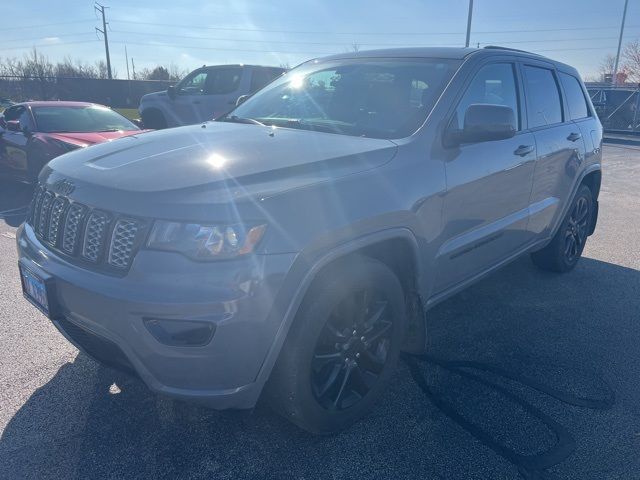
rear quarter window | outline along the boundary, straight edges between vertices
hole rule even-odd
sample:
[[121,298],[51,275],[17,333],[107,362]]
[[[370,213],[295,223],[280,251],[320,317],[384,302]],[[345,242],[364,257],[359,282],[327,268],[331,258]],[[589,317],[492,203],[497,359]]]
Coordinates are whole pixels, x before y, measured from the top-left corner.
[[589,111],[583,90],[578,79],[571,75],[561,72],[559,76],[564,90],[568,105],[569,113],[571,119],[574,120],[589,117]]

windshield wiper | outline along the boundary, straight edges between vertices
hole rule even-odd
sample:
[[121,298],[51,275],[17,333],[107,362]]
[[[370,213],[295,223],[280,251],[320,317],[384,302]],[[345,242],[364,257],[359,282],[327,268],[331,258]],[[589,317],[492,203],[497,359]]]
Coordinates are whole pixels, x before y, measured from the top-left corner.
[[263,119],[267,125],[273,125],[291,128],[329,133],[342,133],[342,130],[337,126],[333,126],[309,119],[297,118],[274,118],[272,117]]
[[235,123],[250,124],[262,126],[266,126],[265,124],[259,121],[252,118],[241,117],[234,115],[230,116],[226,116],[218,119],[215,121],[219,121]]

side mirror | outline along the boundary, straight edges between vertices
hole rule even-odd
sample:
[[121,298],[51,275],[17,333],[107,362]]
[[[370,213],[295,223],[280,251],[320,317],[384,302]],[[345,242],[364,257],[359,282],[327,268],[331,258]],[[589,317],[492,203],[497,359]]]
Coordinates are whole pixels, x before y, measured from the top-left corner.
[[167,94],[171,99],[175,99],[176,95],[176,91],[175,86],[172,85],[167,88]]
[[8,131],[15,132],[21,132],[20,124],[19,120],[10,120],[6,121],[6,128]]
[[245,102],[251,95],[247,94],[243,95],[241,95],[236,101],[235,105],[238,106]]
[[515,136],[517,123],[513,109],[507,106],[490,104],[472,104],[467,109],[465,113],[463,130],[450,131],[447,136],[449,144],[453,144],[474,143],[507,139]]
[[131,122],[135,124],[135,125],[141,129],[145,129],[144,124],[142,120],[138,118],[134,119],[132,119]]

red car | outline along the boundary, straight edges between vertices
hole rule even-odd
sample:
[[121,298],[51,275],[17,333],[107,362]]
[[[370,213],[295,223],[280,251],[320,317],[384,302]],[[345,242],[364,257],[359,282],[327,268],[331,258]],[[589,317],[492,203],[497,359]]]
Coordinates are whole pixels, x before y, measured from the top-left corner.
[[143,132],[141,128],[123,116],[103,105],[81,102],[59,101],[35,101],[15,104],[6,109],[0,117],[0,176],[7,177],[31,183],[35,182],[42,167],[52,159],[69,151]]

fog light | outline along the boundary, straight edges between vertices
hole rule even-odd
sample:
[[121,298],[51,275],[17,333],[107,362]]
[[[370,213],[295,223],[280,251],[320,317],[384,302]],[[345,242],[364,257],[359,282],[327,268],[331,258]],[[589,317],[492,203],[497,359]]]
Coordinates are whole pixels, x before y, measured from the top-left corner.
[[208,322],[185,320],[174,320],[149,318],[144,320],[145,326],[154,337],[161,343],[170,346],[204,346],[210,342],[215,331],[215,324]]

